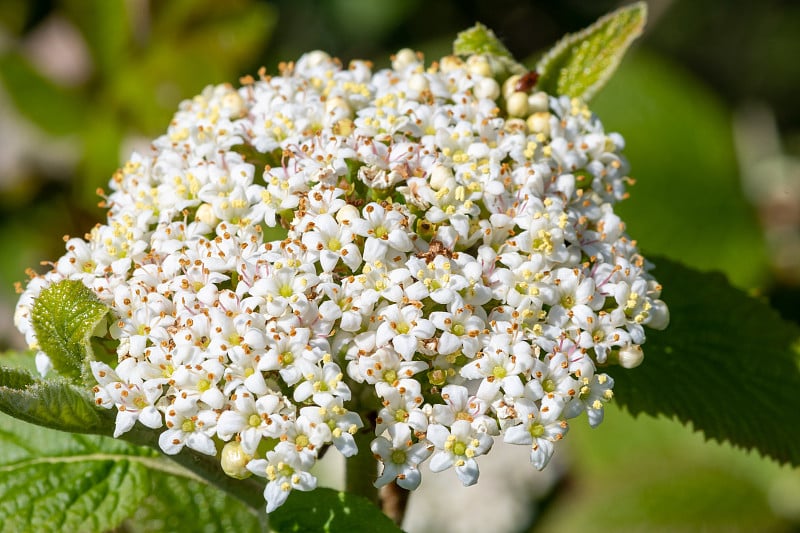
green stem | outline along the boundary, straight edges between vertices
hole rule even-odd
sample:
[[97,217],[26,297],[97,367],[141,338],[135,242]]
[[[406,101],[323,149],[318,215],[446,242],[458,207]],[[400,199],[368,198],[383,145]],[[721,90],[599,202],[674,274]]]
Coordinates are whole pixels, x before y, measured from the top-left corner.
[[373,484],[377,476],[377,463],[370,450],[370,443],[373,438],[372,432],[366,431],[360,431],[354,435],[355,440],[358,447],[359,453],[347,459],[346,464],[346,471],[345,478],[346,492],[363,496],[375,504],[378,505],[378,491]]

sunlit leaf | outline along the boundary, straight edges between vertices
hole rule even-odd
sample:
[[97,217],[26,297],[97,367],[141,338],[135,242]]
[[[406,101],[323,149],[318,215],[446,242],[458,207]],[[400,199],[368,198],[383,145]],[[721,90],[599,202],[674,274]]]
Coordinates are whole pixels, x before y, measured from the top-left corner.
[[76,280],[63,280],[43,290],[35,302],[31,313],[33,326],[41,349],[49,356],[56,371],[61,375],[77,381],[85,370],[86,362],[92,358],[90,338],[95,329],[105,318],[109,308],[97,299],[92,291]]
[[592,25],[577,33],[568,35],[561,39],[538,63],[536,69],[539,74],[538,88],[549,93],[581,98],[588,101],[600,90],[614,72],[631,43],[642,33],[646,21],[647,5],[643,2],[638,2],[615,11],[601,18]]
[[129,518],[135,519],[126,523],[126,530],[154,532],[188,531],[228,531],[257,532],[265,529],[258,515],[239,501],[212,487],[152,449],[105,437],[79,435],[49,430],[0,415],[0,523],[3,531],[63,531],[102,532],[116,528]]
[[671,323],[665,331],[649,331],[644,349],[646,356],[643,364],[635,369],[615,372],[615,399],[633,414],[665,415],[690,424],[708,438],[757,451],[778,461],[800,466],[800,399],[797,394],[800,384],[796,345],[800,335],[800,327],[783,320],[767,305],[732,287],[722,275],[701,273],[664,258],[652,258],[658,266],[655,272],[664,289],[662,296],[670,307]]

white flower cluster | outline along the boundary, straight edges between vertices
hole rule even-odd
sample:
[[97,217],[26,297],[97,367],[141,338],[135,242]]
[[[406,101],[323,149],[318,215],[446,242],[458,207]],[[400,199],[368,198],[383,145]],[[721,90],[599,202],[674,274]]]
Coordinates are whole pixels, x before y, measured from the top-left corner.
[[[660,291],[612,205],[625,197],[626,167],[621,136],[605,133],[599,120],[579,101],[532,91],[518,75],[499,83],[486,56],[449,57],[425,68],[420,55],[405,49],[393,57],[393,68],[373,72],[369,63],[355,60],[346,68],[320,51],[307,54],[275,76],[247,79],[239,90],[224,84],[181,104],[166,134],[155,140],[148,155],[135,154],[111,179],[107,221],[82,238],[72,238],[51,272],[32,279],[18,304],[16,320],[32,347],[38,347],[29,312],[40,290],[62,279],[79,279],[111,308],[113,320],[107,335],[118,342],[116,365],[92,362],[97,405],[118,409],[116,436],[130,430],[136,422],[160,431],[162,451],[175,455],[185,446],[209,455],[218,454],[218,442],[236,443],[221,458],[227,472],[243,476],[250,472],[268,478],[265,493],[268,512],[282,504],[292,489],[311,490],[317,483],[309,469],[331,443],[346,457],[356,453],[355,432],[375,430],[370,451],[384,464],[376,486],[393,482],[411,490],[420,483],[419,464],[428,459],[435,473],[452,467],[465,486],[478,480],[478,457],[490,450],[495,438],[529,447],[532,465],[543,469],[568,427],[567,420],[586,412],[593,427],[602,421],[604,404],[612,397],[613,379],[597,369],[615,363],[629,368],[642,361],[643,325],[662,329],[669,319]],[[39,354],[40,370],[47,371],[47,356]]]

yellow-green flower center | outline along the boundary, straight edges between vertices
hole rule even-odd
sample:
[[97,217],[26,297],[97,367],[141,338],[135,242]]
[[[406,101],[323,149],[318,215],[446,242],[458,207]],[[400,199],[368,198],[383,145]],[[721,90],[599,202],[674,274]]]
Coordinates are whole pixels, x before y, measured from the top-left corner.
[[391,455],[391,459],[393,463],[398,464],[404,464],[406,461],[407,455],[404,450],[394,450]]
[[183,432],[190,433],[195,431],[195,424],[193,420],[188,418],[181,423],[181,429]]
[[464,455],[467,449],[467,445],[464,443],[460,441],[456,441],[453,445],[453,446],[452,450],[454,455],[460,456]]
[[252,427],[259,427],[262,421],[261,417],[257,414],[253,413],[255,414],[251,414],[248,420],[248,424]]

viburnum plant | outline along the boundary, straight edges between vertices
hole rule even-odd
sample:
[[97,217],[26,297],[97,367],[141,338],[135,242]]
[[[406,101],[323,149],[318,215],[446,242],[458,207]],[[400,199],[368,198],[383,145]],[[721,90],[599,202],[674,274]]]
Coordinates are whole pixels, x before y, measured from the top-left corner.
[[[318,50],[282,65],[278,74],[242,79],[242,86],[218,85],[183,103],[165,133],[115,173],[103,202],[109,217],[82,238],[67,238],[66,252],[47,273],[32,276],[18,303],[15,321],[36,354],[36,367],[44,377],[56,373],[71,381],[69,393],[89,400],[72,431],[104,433],[154,447],[252,505],[252,493],[263,493],[262,509],[271,514],[294,492],[316,489],[315,462],[332,447],[348,458],[347,491],[375,499],[376,486],[402,492],[419,487],[423,462],[435,473],[452,469],[464,486],[478,482],[481,458],[499,441],[528,447],[533,468],[544,469],[575,418],[585,415],[591,427],[602,423],[604,406],[613,397],[614,373],[642,364],[646,328],[665,329],[670,318],[659,285],[615,209],[630,183],[622,135],[607,131],[585,103],[610,74],[645,22],[644,4],[615,12],[581,33],[566,38],[531,71],[516,62],[489,30],[479,25],[459,35],[452,55],[427,63],[421,54],[405,48],[392,57],[391,68],[375,70],[367,60],[343,63]],[[383,510],[400,522],[404,503],[389,507]]]

